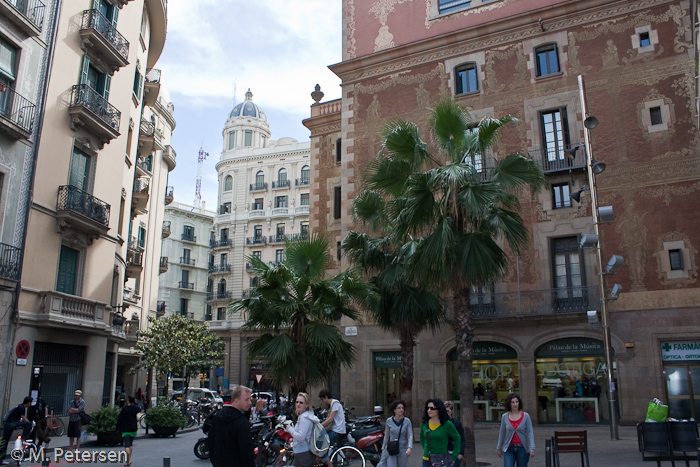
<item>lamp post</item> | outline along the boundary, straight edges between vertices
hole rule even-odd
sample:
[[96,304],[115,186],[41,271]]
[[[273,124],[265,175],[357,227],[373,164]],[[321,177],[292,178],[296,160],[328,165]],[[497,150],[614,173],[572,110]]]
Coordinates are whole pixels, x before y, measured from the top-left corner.
[[[595,250],[597,265],[599,273],[599,289],[601,308],[601,317],[604,339],[604,350],[606,363],[610,420],[611,439],[619,440],[615,405],[616,395],[615,381],[613,377],[611,336],[609,324],[609,316],[607,308],[605,273],[603,269],[602,246],[599,239],[598,246]],[[592,154],[590,140],[590,130],[599,124],[596,118],[587,115],[585,94],[583,76],[578,75],[578,84],[582,114],[584,118],[584,146],[589,188],[591,196],[594,234],[600,239],[599,227],[600,223],[600,217],[595,176],[605,170],[605,165],[595,160]]]

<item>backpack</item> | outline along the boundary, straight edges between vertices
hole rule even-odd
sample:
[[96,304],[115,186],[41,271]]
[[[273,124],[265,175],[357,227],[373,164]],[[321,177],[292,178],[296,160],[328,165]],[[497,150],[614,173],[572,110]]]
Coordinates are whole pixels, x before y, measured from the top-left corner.
[[330,440],[325,428],[317,420],[313,425],[310,442],[309,443],[309,449],[312,454],[318,457],[323,457],[328,451],[330,447]]

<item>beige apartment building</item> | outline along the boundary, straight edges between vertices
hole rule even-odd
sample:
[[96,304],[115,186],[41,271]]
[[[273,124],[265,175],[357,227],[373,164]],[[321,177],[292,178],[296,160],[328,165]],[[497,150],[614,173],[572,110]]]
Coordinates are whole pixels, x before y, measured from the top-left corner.
[[137,361],[131,350],[138,327],[145,327],[148,317],[156,314],[158,273],[167,266],[160,261],[165,197],[172,201],[172,189],[166,189],[168,174],[175,166],[175,152],[168,143],[174,126],[173,107],[166,92],[161,89],[160,71],[154,68],[165,44],[167,19],[167,0],[71,0],[62,4],[57,16],[54,46],[41,130],[21,282],[17,327],[12,344],[26,341],[30,350],[23,360],[13,360],[10,370],[10,400],[15,401],[37,390],[57,414],[64,414],[75,389],[81,389],[89,411],[111,401],[117,389],[133,393],[138,386],[145,386],[147,375],[129,376],[126,371]]

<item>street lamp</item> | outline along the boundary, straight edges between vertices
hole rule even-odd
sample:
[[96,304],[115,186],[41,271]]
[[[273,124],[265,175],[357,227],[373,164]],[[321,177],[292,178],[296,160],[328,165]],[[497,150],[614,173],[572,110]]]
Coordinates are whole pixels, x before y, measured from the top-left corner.
[[[597,244],[595,250],[599,279],[601,311],[601,317],[604,339],[604,348],[608,383],[611,439],[619,440],[615,405],[616,391],[612,366],[612,349],[606,293],[605,276],[614,273],[624,261],[620,255],[613,255],[604,270],[602,256],[602,244],[599,229],[602,220],[607,223],[611,222],[614,217],[611,206],[599,207],[595,175],[602,173],[606,167],[604,163],[597,161],[593,158],[590,141],[590,130],[599,125],[596,117],[587,115],[583,77],[578,75],[578,84],[582,114],[585,118],[584,123],[584,148],[588,181],[588,187],[571,194],[571,198],[580,202],[580,198],[583,191],[590,191],[592,204],[593,226],[594,231],[592,236],[585,235],[582,239],[581,246],[593,246]],[[616,299],[621,288],[616,284],[611,299]],[[589,323],[594,317],[590,315],[596,312],[588,311]]]

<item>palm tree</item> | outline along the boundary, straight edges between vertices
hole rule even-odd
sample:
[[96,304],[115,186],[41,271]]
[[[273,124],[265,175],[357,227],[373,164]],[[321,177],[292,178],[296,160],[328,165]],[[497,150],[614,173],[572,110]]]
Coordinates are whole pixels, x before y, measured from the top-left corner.
[[284,261],[274,265],[267,264],[255,256],[248,257],[258,278],[257,285],[251,288],[249,296],[232,302],[230,311],[234,313],[247,311],[247,319],[242,328],[258,332],[258,336],[247,345],[251,357],[260,358],[268,364],[270,377],[278,388],[289,386],[292,392],[304,391],[310,385],[326,381],[342,366],[349,368],[353,363],[356,352],[355,347],[344,339],[338,327],[332,323],[344,316],[357,320],[359,315],[354,306],[361,306],[374,295],[371,286],[360,278],[352,269],[330,278],[325,277],[331,259],[328,253],[328,242],[324,237],[314,236],[294,239],[287,242]]
[[[515,253],[527,242],[528,232],[519,213],[520,207],[518,193],[528,188],[538,189],[545,184],[544,176],[535,163],[517,154],[510,154],[499,160],[493,169],[486,170],[484,157],[500,136],[502,128],[515,121],[509,116],[499,119],[483,119],[475,126],[471,125],[467,111],[448,97],[437,103],[428,120],[434,153],[421,138],[417,125],[400,119],[393,121],[383,133],[383,148],[379,156],[369,164],[365,179],[366,189],[356,200],[355,214],[375,226],[390,225],[392,237],[404,252],[415,277],[419,274],[427,284],[451,297],[453,311],[450,323],[454,329],[457,349],[462,422],[466,437],[465,465],[475,465],[472,368],[474,328],[470,299],[471,288],[490,284],[503,274],[507,266],[507,253],[502,246],[506,244]],[[419,242],[410,236],[423,237]]]
[[343,241],[342,247],[352,263],[359,267],[367,274],[374,274],[369,281],[374,285],[378,295],[376,299],[368,302],[367,307],[373,321],[382,329],[398,336],[401,350],[401,376],[400,380],[401,398],[407,403],[406,414],[411,414],[414,367],[414,350],[418,334],[425,330],[437,330],[443,319],[443,309],[441,297],[421,287],[407,276],[406,262],[398,252],[391,249],[390,239],[386,237],[373,238],[366,233],[350,232]]

